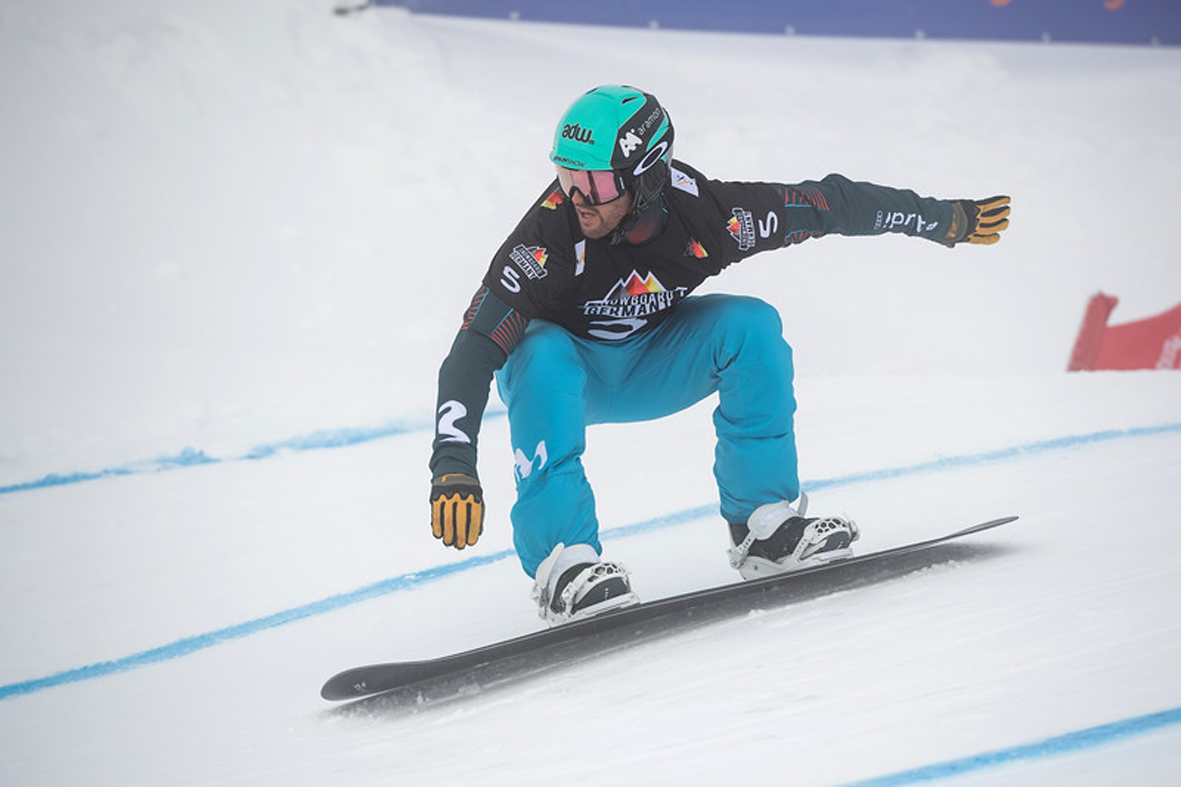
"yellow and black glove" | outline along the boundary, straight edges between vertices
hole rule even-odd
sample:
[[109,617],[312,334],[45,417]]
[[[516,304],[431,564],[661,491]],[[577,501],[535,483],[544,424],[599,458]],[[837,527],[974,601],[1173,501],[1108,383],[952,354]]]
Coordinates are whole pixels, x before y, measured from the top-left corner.
[[950,248],[959,243],[965,242],[975,244],[991,245],[999,241],[999,234],[1009,226],[1010,196],[998,196],[980,200],[953,200],[954,214],[952,226],[941,242]]
[[482,532],[483,520],[483,507],[482,490],[478,479],[470,475],[452,472],[433,479],[431,490],[432,529],[435,537],[441,539],[445,545],[461,550],[468,546],[475,545]]

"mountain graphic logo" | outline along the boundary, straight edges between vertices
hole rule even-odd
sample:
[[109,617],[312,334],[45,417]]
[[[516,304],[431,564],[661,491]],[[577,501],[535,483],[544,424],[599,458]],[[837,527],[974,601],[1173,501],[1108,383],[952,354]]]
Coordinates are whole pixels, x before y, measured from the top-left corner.
[[[633,270],[629,276],[618,281],[604,299],[584,303],[582,309],[585,316],[606,318],[607,321],[594,323],[610,329],[591,333],[598,338],[617,339],[629,334],[646,324],[649,316],[672,307],[689,292],[686,287],[677,287],[670,291],[651,273],[644,276]],[[628,330],[620,332],[620,326],[627,326]]]
[[565,195],[560,189],[554,191],[545,198],[541,204],[541,207],[550,210],[557,210],[560,205],[565,201]]
[[690,238],[683,256],[694,257],[700,260],[709,256],[702,244],[695,239]]
[[622,300],[651,293],[661,293],[666,291],[664,287],[654,275],[650,273],[645,278],[641,278],[637,272],[633,270],[629,277],[625,280],[620,280],[612,289],[604,300],[611,301]]

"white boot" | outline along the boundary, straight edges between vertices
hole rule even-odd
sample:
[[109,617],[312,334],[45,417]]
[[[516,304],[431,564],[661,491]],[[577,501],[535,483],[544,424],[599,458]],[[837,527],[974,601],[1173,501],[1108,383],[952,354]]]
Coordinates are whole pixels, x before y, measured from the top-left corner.
[[639,603],[639,598],[631,589],[628,571],[620,564],[602,561],[594,548],[584,543],[568,547],[559,543],[547,558],[538,566],[532,595],[539,608],[539,615],[551,626],[596,615],[611,610]]
[[743,578],[748,580],[791,571],[852,556],[851,543],[859,538],[858,528],[852,520],[840,517],[805,518],[806,497],[801,496],[799,511],[787,501],[766,504],[755,510],[745,524],[730,523],[731,539],[734,545],[729,551],[731,566],[737,569]]

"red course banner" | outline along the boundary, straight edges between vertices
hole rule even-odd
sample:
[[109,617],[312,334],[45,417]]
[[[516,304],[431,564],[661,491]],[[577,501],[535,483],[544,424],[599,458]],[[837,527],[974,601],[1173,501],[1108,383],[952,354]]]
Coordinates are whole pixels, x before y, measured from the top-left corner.
[[1154,369],[1181,369],[1181,304],[1161,314],[1149,318],[1117,325],[1107,325],[1108,318],[1118,302],[1117,298],[1098,292],[1089,303],[1070,360],[1068,371]]

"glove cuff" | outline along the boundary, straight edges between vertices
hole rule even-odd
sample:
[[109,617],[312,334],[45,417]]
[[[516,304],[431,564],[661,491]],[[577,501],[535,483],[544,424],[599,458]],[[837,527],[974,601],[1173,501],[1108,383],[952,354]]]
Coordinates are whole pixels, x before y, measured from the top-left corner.
[[[973,203],[963,200],[952,201],[953,213],[952,224],[944,238],[939,242],[950,248],[960,242],[964,242],[974,228],[976,207]],[[969,208],[973,213],[969,216]]]
[[465,473],[446,473],[432,478],[432,485],[436,487],[444,487],[479,486],[479,480],[475,476]]

